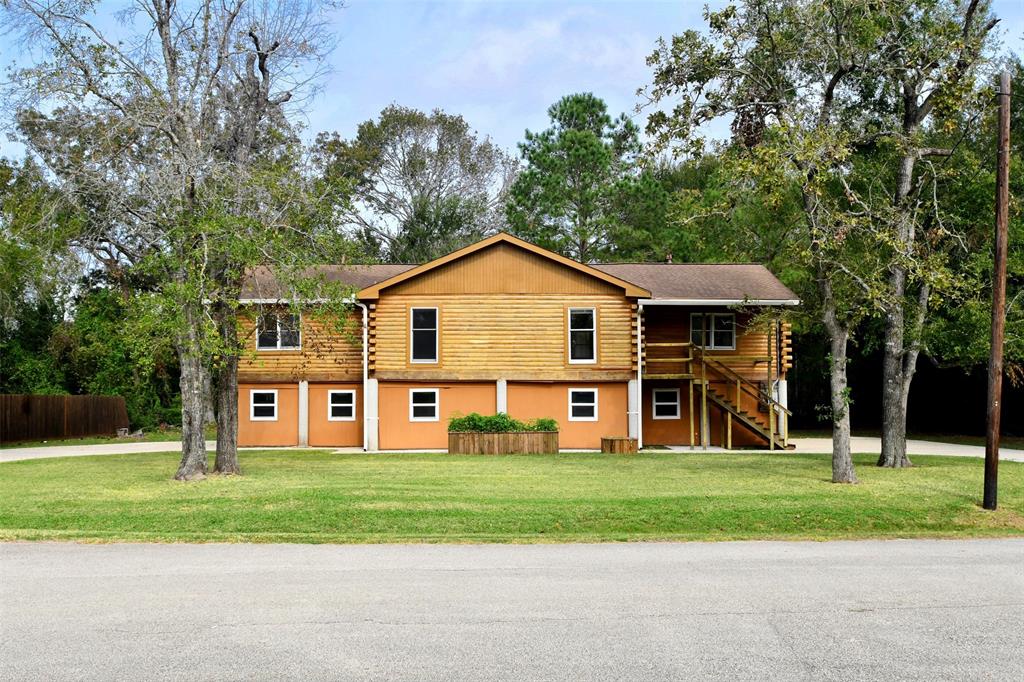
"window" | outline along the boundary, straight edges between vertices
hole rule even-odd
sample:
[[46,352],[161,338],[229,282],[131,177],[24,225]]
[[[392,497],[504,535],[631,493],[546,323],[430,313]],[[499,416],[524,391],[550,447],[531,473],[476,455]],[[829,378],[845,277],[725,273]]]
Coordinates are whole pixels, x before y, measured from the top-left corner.
[[677,388],[669,389],[654,389],[652,393],[652,415],[654,420],[676,419],[680,419],[680,390]]
[[569,320],[569,363],[596,363],[596,312],[594,308],[570,308],[568,312]]
[[410,421],[415,422],[434,422],[439,420],[439,389],[410,389]]
[[569,421],[598,421],[598,389],[569,389]]
[[438,308],[411,308],[410,312],[411,324],[411,362],[418,363],[436,363],[438,347]]
[[297,350],[301,348],[300,327],[300,317],[295,314],[286,314],[264,313],[259,316],[257,346],[258,350]]
[[705,346],[704,338],[705,328],[708,334],[706,348],[710,350],[735,350],[735,316],[731,313],[691,313],[690,340],[696,346]]
[[270,390],[250,390],[250,420],[255,421],[277,421],[277,402],[278,392],[275,388]]
[[328,393],[328,421],[355,421],[355,391],[351,390],[330,390]]

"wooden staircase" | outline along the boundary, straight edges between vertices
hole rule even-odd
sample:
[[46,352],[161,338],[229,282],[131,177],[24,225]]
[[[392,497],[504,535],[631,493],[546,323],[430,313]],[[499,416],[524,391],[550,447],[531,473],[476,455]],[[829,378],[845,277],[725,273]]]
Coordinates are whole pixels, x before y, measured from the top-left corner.
[[727,398],[709,387],[707,393],[707,398],[724,412],[730,415],[750,431],[762,439],[765,445],[769,445],[773,448],[792,449],[796,446],[788,444],[788,437],[783,433],[777,432],[773,433],[761,423],[757,421],[755,416],[741,409]]
[[[708,356],[699,346],[693,346],[694,358],[701,363],[702,384],[706,391],[707,399],[720,408],[726,418],[729,431],[728,446],[731,447],[731,431],[733,418],[772,449],[778,448],[787,449],[793,448],[788,441],[788,418],[792,413],[759,386],[716,359]],[[722,378],[730,387],[735,386],[734,398],[713,388],[707,377],[708,370]],[[741,399],[744,394],[757,402],[760,411],[767,413],[767,426],[759,420],[757,416],[743,409]]]

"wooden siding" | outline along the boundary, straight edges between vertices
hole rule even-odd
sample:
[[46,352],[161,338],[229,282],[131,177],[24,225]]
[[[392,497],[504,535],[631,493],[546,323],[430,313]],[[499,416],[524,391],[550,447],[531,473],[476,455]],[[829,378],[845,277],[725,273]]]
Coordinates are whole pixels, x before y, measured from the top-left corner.
[[357,310],[352,313],[345,333],[339,333],[337,325],[332,322],[320,319],[311,314],[302,314],[301,319],[301,349],[276,351],[256,350],[255,316],[251,315],[242,317],[240,332],[245,335],[247,352],[239,364],[239,380],[244,381],[357,381],[362,379],[361,320],[361,311]]
[[[731,312],[725,309],[719,310],[652,306],[644,309],[643,318],[643,327],[646,362],[645,373],[687,373],[687,364],[680,362],[665,362],[658,359],[686,357],[690,352],[688,348],[651,346],[647,344],[688,342],[690,338],[690,312]],[[736,350],[707,350],[707,356],[721,362],[750,381],[764,382],[769,380],[769,362],[771,361],[771,379],[779,378],[773,350],[774,346],[773,337],[766,328],[750,327],[751,314],[736,312]],[[699,362],[694,361],[695,372],[699,375]]]
[[[633,326],[634,305],[621,295],[601,294],[537,294],[519,295],[497,294],[398,295],[385,293],[371,313],[371,367],[378,378],[427,380],[431,378],[493,380],[498,378],[546,380],[623,380],[634,370]],[[439,360],[438,364],[410,363],[409,310],[413,307],[437,307],[439,311]],[[573,364],[568,361],[568,311],[569,307],[593,307],[597,310],[598,356],[595,364]]]
[[622,289],[583,272],[577,271],[534,253],[507,243],[499,243],[383,290],[382,295],[488,294],[613,294],[623,296]]

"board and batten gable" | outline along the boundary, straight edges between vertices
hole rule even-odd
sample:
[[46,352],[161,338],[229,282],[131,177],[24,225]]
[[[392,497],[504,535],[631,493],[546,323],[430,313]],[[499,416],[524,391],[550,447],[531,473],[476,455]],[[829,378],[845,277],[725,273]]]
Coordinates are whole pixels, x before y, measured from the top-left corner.
[[[370,312],[370,367],[377,378],[400,380],[494,380],[499,378],[533,380],[629,380],[635,367],[635,302],[617,285],[512,244],[499,242],[381,290]],[[568,312],[570,308],[595,308],[597,332],[597,359],[591,364],[570,363],[568,348]],[[410,310],[417,307],[438,308],[438,361],[434,363],[412,363],[410,355]]]
[[[257,311],[254,307],[240,317],[240,334],[245,340],[245,353],[239,363],[239,382],[281,381],[362,381],[361,314],[358,310],[352,312],[346,324],[340,327],[336,322],[305,311],[300,315],[301,347],[296,350],[258,350],[256,330]],[[263,310],[273,312],[271,308],[264,306]],[[280,312],[289,312],[286,308]]]

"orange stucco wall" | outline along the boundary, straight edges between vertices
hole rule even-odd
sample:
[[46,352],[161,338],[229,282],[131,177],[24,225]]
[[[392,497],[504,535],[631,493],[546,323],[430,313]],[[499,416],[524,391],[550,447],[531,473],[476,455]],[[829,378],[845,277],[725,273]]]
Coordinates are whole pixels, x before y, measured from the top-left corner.
[[[496,387],[494,383],[438,383],[380,382],[379,387],[379,444],[381,449],[428,449],[447,448],[447,422],[451,416],[473,412],[492,415],[496,410]],[[435,422],[412,422],[409,418],[409,391],[413,388],[439,388],[439,419]]]
[[[298,384],[269,383],[265,384],[239,384],[239,411],[238,444],[242,446],[293,446],[298,444]],[[251,421],[250,416],[250,393],[251,389],[276,389],[278,393],[278,412],[276,421]]]
[[[626,383],[510,383],[508,385],[508,413],[516,419],[530,419],[548,417],[555,419],[559,425],[559,447],[564,448],[599,448],[601,436],[626,436],[628,432],[628,403]],[[598,421],[569,421],[569,411],[568,392],[570,388],[598,388]]]
[[[361,383],[310,383],[309,388],[309,410],[308,441],[310,446],[334,446],[338,447],[353,446],[362,446],[363,442],[362,430],[363,422],[362,395]],[[332,390],[355,390],[355,419],[351,421],[329,421],[328,416],[328,393]]]

